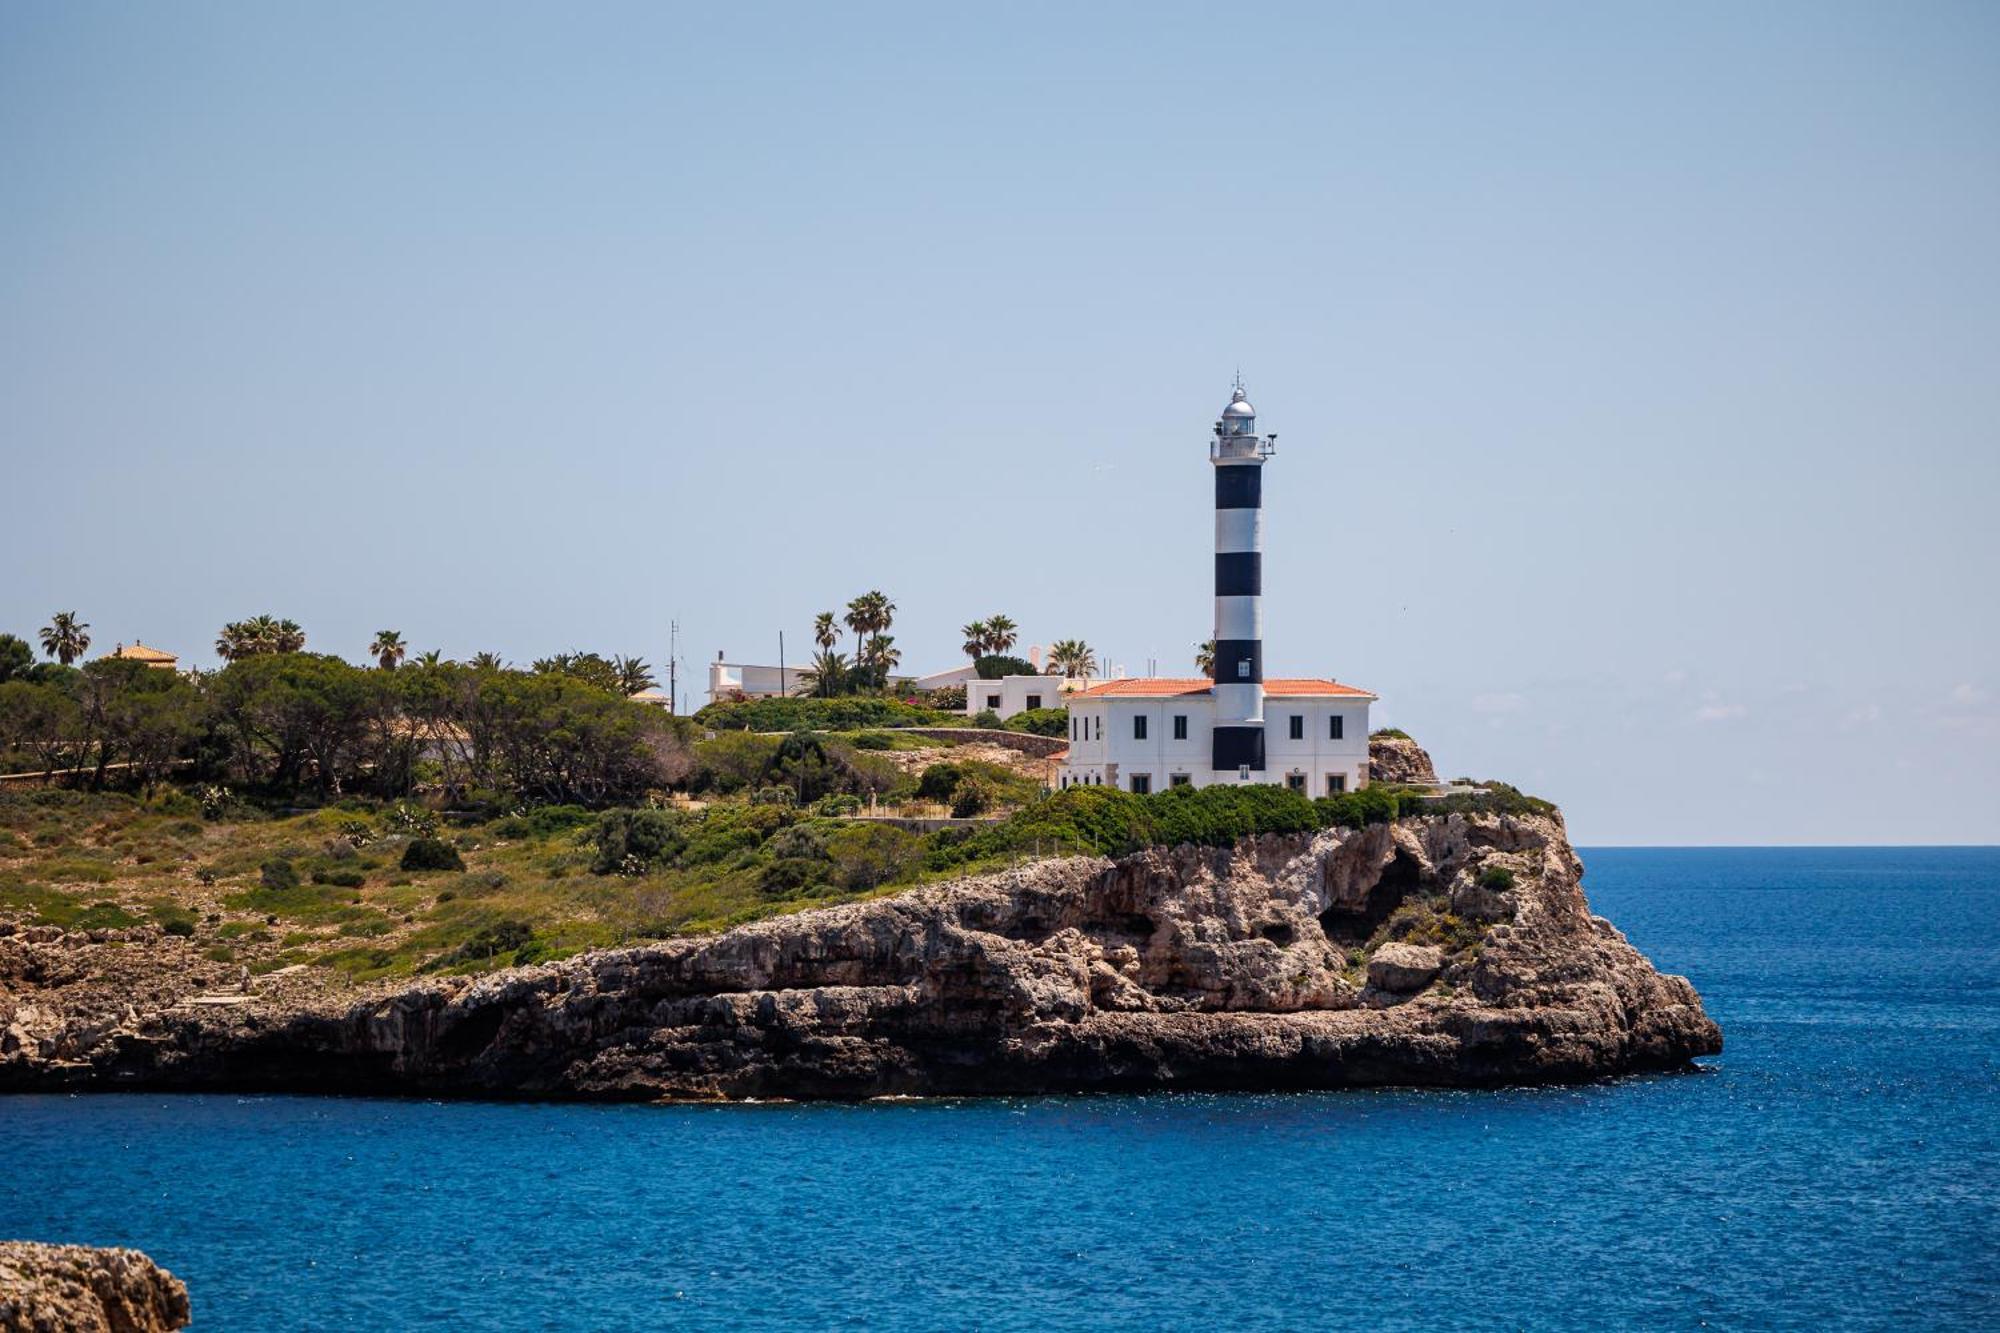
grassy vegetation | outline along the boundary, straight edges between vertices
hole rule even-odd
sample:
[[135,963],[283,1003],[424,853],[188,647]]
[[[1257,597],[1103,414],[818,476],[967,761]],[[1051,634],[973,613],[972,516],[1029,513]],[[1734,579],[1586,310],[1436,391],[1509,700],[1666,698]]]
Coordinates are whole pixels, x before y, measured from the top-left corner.
[[[1504,786],[1441,802],[1385,786],[1316,801],[1276,786],[1177,788],[1146,797],[1097,787],[1039,795],[1034,778],[998,764],[946,758],[908,773],[865,745],[812,736],[734,738],[756,747],[716,758],[706,799],[600,812],[551,804],[454,822],[412,805],[351,800],[310,813],[276,817],[242,809],[215,820],[189,819],[180,801],[55,790],[0,795],[0,918],[84,930],[148,927],[186,939],[202,958],[268,971],[295,963],[315,964],[356,980],[477,971],[633,941],[717,930],[757,918],[896,891],[913,883],[1000,866],[1025,855],[1079,852],[1119,855],[1152,844],[1227,845],[1244,836],[1373,823],[1442,809],[1540,814],[1551,807]],[[809,799],[822,777],[872,763],[887,766],[886,789],[957,808],[1018,809],[995,824],[923,834],[831,812],[855,796],[829,780],[823,798]],[[1394,926],[1399,938],[1450,944],[1463,924],[1411,911]]]

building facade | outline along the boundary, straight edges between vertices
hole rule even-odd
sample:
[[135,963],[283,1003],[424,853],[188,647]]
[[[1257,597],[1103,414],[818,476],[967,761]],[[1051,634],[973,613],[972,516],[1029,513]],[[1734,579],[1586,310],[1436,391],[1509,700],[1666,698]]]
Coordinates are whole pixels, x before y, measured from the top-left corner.
[[1137,678],[1102,683],[1069,698],[1069,750],[1059,758],[1058,781],[1062,787],[1097,784],[1145,794],[1178,785],[1205,786],[1248,781],[1287,785],[1314,797],[1358,789],[1367,782],[1369,707],[1377,696],[1353,686],[1323,679],[1274,679],[1263,683],[1264,767],[1255,770],[1215,768],[1215,733],[1218,727],[1243,725],[1239,713],[1218,714],[1216,688],[1206,679]]
[[1030,709],[1061,708],[1079,692],[1089,688],[1093,682],[1088,678],[1053,675],[1012,675],[995,679],[972,679],[965,682],[967,693],[965,711],[968,718],[989,711],[1004,719]]

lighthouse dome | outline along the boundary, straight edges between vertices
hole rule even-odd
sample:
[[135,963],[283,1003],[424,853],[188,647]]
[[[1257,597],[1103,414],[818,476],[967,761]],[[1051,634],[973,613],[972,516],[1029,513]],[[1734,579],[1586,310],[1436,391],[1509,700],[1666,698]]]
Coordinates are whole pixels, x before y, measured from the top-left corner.
[[1244,390],[1239,387],[1233,393],[1231,402],[1223,413],[1225,419],[1254,419],[1256,414],[1253,405],[1248,402]]

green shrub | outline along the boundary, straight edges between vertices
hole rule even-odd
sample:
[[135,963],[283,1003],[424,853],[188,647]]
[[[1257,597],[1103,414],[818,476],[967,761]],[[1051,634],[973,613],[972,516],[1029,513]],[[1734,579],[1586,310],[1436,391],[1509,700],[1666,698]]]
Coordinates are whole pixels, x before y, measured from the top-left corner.
[[1446,814],[1493,814],[1523,816],[1553,816],[1557,808],[1548,801],[1524,794],[1511,785],[1497,782],[1480,784],[1480,790],[1435,798],[1412,810],[1425,813]]
[[1407,740],[1411,739],[1408,733],[1398,728],[1387,727],[1376,729],[1369,734],[1371,738],[1378,738]]
[[497,823],[493,829],[495,836],[517,841],[544,839],[591,823],[595,817],[592,812],[581,806],[567,804],[542,806],[517,813]]
[[763,783],[778,748],[778,738],[737,731],[726,731],[694,745],[695,770],[690,784],[694,791],[732,793]]
[[260,868],[260,883],[264,889],[283,890],[297,888],[300,882],[296,868],[289,859],[275,858],[264,862]]
[[942,711],[875,696],[850,696],[829,699],[786,697],[716,703],[704,707],[694,715],[695,722],[718,732],[846,731],[880,728],[953,725],[960,719]]
[[773,833],[795,821],[795,813],[786,807],[766,805],[722,805],[710,807],[694,825],[689,834],[687,845],[679,859],[681,864],[690,866],[722,862],[741,852],[758,850]]
[[465,864],[457,848],[435,837],[417,837],[407,845],[399,862],[400,868],[406,871],[464,871]]
[[920,776],[915,794],[918,799],[940,803],[949,802],[963,776],[963,769],[955,762],[946,761],[930,765],[924,769]]
[[365,883],[365,876],[361,871],[350,869],[317,869],[312,872],[311,881],[316,884],[350,888],[362,888]]
[[971,818],[982,814],[992,806],[995,795],[990,784],[977,777],[967,776],[959,781],[952,795],[950,809],[954,818]]
[[972,720],[972,725],[977,728],[991,730],[1003,729],[1005,725],[996,712],[990,709],[982,709]]
[[832,863],[832,878],[840,887],[853,891],[865,890],[899,880],[914,872],[924,858],[926,842],[923,837],[884,823],[857,822],[843,825],[826,839],[826,852]]
[[1050,737],[1067,737],[1069,726],[1069,714],[1065,708],[1041,708],[1025,710],[1005,720],[1003,727],[1008,730]]
[[1406,799],[1401,789],[1380,785],[1373,785],[1357,790],[1314,800],[1320,826],[1358,828],[1368,824],[1392,822],[1401,814],[1414,812],[1414,798],[1409,798],[1410,810],[1405,809]]
[[161,928],[166,934],[181,938],[190,938],[195,934],[196,924],[192,919],[181,917],[175,917],[164,922]]
[[1495,866],[1486,868],[1479,874],[1477,882],[1480,887],[1492,890],[1503,891],[1511,890],[1515,885],[1515,876],[1509,868]]
[[856,749],[874,751],[889,750],[893,748],[893,742],[889,736],[879,731],[862,731],[850,737],[848,743]]
[[749,798],[752,804],[787,807],[798,805],[797,796],[792,788],[781,786],[765,786],[757,789],[751,793]]
[[672,862],[687,845],[688,840],[678,816],[659,810],[611,810],[600,817],[595,834],[596,851],[591,868],[596,874],[629,873],[635,863],[640,870]]
[[829,868],[827,861],[807,858],[781,858],[768,863],[760,872],[758,882],[759,892],[767,897],[777,899],[792,897],[827,883]]
[[863,802],[859,796],[849,793],[837,793],[823,798],[813,806],[815,813],[824,816],[838,816],[856,813],[862,808]]
[[820,828],[807,823],[794,825],[780,830],[771,836],[765,845],[765,849],[771,856],[782,859],[826,860],[827,856],[825,835]]
[[988,655],[975,659],[974,666],[978,679],[993,680],[1008,676],[1021,676],[1041,674],[1033,664],[1021,658],[1009,655]]

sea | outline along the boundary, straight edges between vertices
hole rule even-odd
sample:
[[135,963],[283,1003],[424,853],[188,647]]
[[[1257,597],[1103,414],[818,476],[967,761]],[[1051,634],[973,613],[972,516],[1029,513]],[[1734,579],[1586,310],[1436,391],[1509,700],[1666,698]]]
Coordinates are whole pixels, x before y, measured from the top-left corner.
[[1585,850],[1590,900],[1663,969],[1689,975],[1725,1032],[1726,1050],[1694,1072],[1559,1089],[958,1099],[841,1105],[601,1106],[145,1094],[0,1099],[0,1236],[140,1247],[189,1283],[197,1329],[1694,1329],[1996,1329],[2000,1303],[2000,848]]

